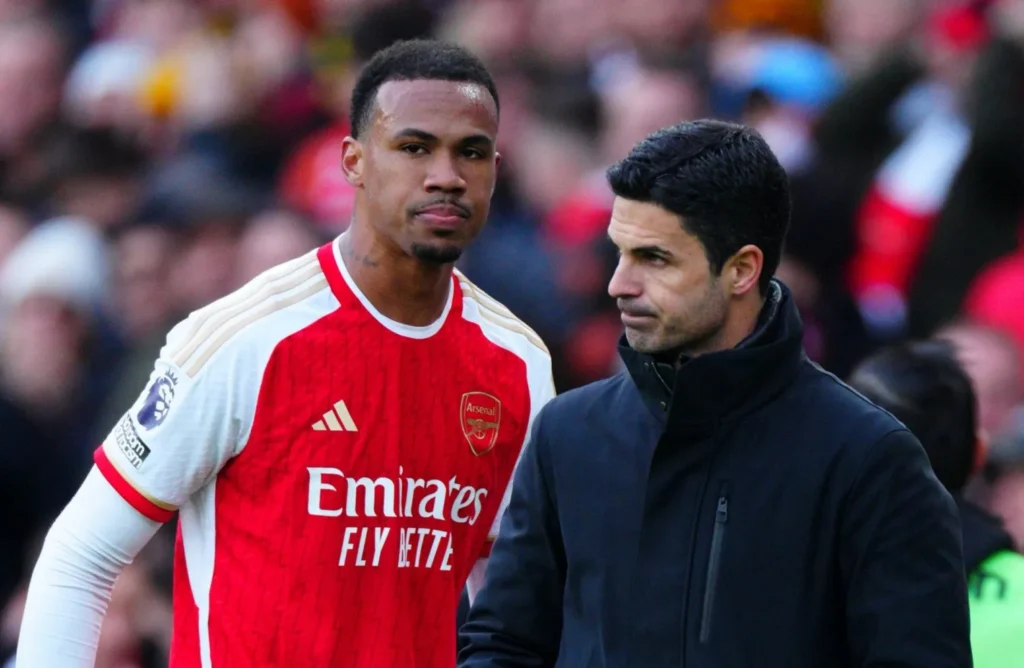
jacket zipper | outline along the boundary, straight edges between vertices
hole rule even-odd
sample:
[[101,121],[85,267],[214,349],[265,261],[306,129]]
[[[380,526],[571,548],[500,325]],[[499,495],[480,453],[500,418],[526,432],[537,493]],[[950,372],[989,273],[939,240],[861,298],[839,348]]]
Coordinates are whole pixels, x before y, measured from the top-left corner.
[[700,636],[700,644],[707,644],[710,638],[712,616],[718,579],[719,563],[728,521],[728,493],[724,484],[717,503],[705,588]]

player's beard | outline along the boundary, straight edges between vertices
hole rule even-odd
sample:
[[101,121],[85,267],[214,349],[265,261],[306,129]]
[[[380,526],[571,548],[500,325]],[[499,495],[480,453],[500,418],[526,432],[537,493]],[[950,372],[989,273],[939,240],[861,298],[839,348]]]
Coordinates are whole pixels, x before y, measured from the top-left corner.
[[424,262],[441,265],[455,263],[461,256],[463,248],[450,244],[412,243],[411,252],[414,257]]

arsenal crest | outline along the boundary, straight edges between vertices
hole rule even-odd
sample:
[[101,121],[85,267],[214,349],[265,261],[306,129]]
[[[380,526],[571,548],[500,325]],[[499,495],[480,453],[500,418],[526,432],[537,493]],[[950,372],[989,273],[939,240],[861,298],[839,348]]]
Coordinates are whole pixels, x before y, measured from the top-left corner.
[[498,436],[501,414],[501,403],[495,396],[482,392],[469,392],[463,394],[460,409],[461,423],[464,434],[474,455],[480,456],[491,450],[494,446]]

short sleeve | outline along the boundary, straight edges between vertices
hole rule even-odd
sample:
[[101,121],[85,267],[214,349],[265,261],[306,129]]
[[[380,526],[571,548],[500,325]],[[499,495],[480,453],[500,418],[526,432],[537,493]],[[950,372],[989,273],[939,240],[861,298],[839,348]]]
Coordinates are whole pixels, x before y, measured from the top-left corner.
[[190,376],[180,365],[181,351],[190,334],[190,321],[186,320],[172,330],[147,383],[135,402],[120,419],[94,454],[96,465],[110,484],[139,512],[155,521],[164,522],[195,492],[208,483],[241,448],[243,426],[251,422],[259,381],[255,374],[245,369],[236,341],[224,346]]
[[[529,419],[524,440],[517,461],[516,468],[528,445],[533,431],[533,424],[542,408],[557,395],[553,380],[550,358],[545,355],[543,363],[539,363],[529,368],[528,372],[529,376],[531,403]],[[480,557],[485,558],[489,556],[492,545],[497,536],[501,521],[510,501],[512,485],[510,481],[506,488],[497,512],[490,528],[482,556]]]

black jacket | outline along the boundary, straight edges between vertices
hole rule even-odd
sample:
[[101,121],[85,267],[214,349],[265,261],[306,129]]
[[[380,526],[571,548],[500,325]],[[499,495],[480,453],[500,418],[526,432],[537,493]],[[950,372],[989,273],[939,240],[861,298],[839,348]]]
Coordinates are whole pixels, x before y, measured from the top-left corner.
[[807,360],[801,348],[801,323],[786,289],[776,282],[756,333],[737,348],[688,360],[676,372],[625,346],[620,349],[629,371],[560,396],[542,410],[515,475],[512,496],[488,565],[487,581],[464,624],[460,667],[562,666],[573,668],[809,668],[844,667],[963,668],[971,666],[968,609],[956,504],[932,474],[921,445],[898,421]]
[[956,500],[959,507],[962,529],[962,539],[965,569],[966,574],[973,573],[991,556],[1004,551],[1014,551],[1015,547],[1013,539],[1004,526],[1002,520],[992,515],[982,508],[958,496]]

